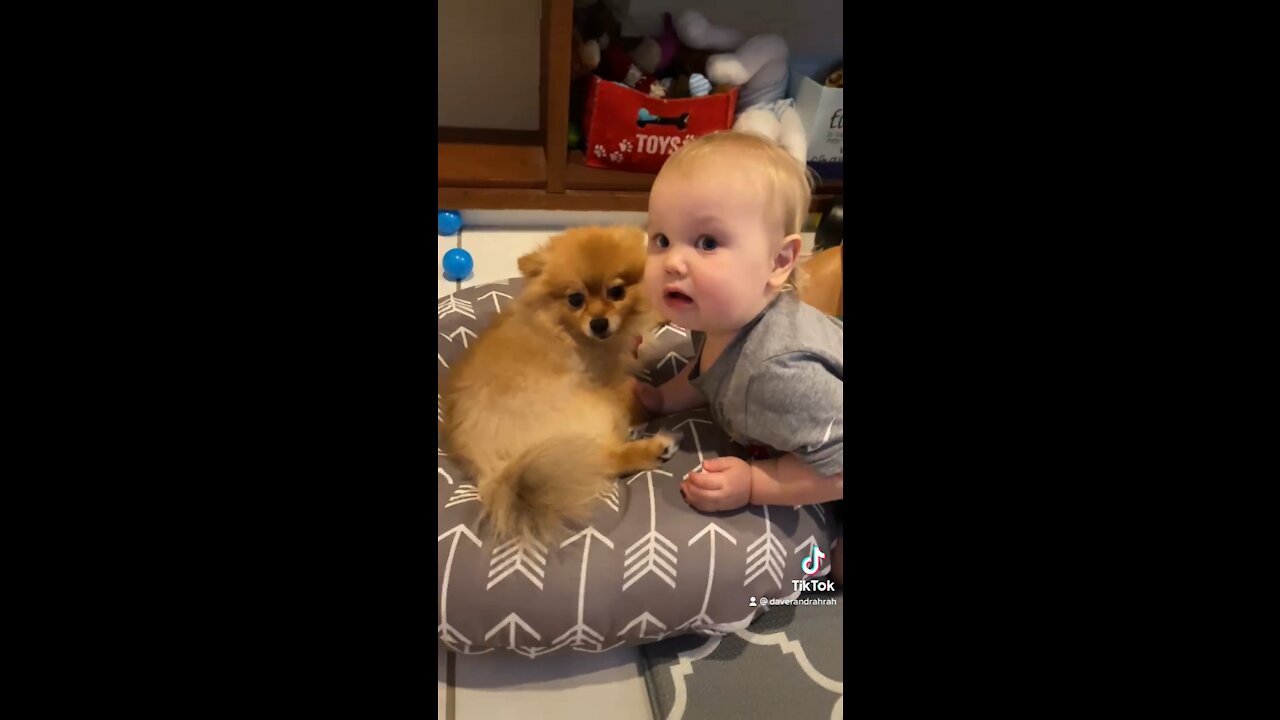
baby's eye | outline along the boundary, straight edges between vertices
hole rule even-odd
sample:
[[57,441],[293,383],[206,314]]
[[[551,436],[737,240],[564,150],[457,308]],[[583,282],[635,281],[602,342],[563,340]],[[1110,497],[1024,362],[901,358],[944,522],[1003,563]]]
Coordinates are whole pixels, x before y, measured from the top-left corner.
[[703,235],[698,237],[695,242],[695,246],[698,250],[705,251],[712,251],[718,247],[718,241],[712,237],[707,235]]
[[657,234],[652,237],[652,241],[657,247],[662,248],[667,248],[670,244],[668,239],[665,235]]
[[584,305],[585,297],[583,293],[573,293],[567,296],[567,300],[570,306],[574,308],[580,308]]
[[607,294],[609,300],[618,301],[624,298],[625,294],[625,286],[615,286],[608,289]]

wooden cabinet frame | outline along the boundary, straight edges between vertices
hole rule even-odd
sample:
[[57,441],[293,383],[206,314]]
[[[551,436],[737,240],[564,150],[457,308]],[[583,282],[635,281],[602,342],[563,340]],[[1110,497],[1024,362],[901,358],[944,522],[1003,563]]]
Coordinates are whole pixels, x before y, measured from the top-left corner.
[[[438,128],[438,207],[453,209],[521,209],[645,211],[654,175],[590,168],[584,165],[582,152],[567,150],[570,83],[570,64],[573,0],[541,0],[540,127],[538,131],[515,131]],[[826,211],[835,196],[843,195],[843,181],[828,181],[814,194],[813,212]]]

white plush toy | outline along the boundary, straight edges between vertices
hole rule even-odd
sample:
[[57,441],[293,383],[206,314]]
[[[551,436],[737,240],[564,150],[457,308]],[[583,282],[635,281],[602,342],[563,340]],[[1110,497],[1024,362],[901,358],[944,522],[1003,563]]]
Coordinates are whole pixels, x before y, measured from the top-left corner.
[[675,23],[678,37],[686,46],[696,49],[731,49],[735,51],[710,56],[707,60],[706,76],[713,83],[740,86],[734,129],[759,134],[777,143],[804,166],[807,159],[806,133],[792,99],[786,98],[788,73],[788,47],[781,37],[770,34],[756,35],[743,42],[741,33],[731,29],[714,26],[699,12],[691,10],[683,12]]

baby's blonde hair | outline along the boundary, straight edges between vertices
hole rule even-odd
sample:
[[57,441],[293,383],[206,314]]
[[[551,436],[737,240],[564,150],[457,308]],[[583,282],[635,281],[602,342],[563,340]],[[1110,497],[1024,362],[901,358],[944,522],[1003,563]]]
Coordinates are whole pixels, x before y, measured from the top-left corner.
[[[715,165],[717,159],[727,156],[746,161],[746,165],[759,169],[766,195],[774,204],[774,217],[780,219],[783,237],[801,233],[811,202],[811,178],[806,167],[775,143],[759,135],[731,130],[709,134],[683,145],[664,164],[660,173],[676,173],[701,164]],[[801,280],[798,259],[782,289],[798,289]]]

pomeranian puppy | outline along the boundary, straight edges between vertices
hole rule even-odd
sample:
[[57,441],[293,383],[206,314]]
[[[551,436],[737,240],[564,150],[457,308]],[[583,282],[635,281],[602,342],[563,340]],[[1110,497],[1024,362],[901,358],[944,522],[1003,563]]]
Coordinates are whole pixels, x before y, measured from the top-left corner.
[[446,448],[452,458],[474,478],[486,521],[496,539],[529,538],[548,544],[568,525],[589,519],[599,495],[616,476],[656,468],[675,451],[680,436],[666,433],[643,439],[629,439],[630,426],[647,418],[633,391],[637,339],[658,323],[640,288],[646,260],[645,235],[639,228],[591,227],[568,230],[517,262],[526,283],[518,298],[476,340],[452,371],[443,396]]

